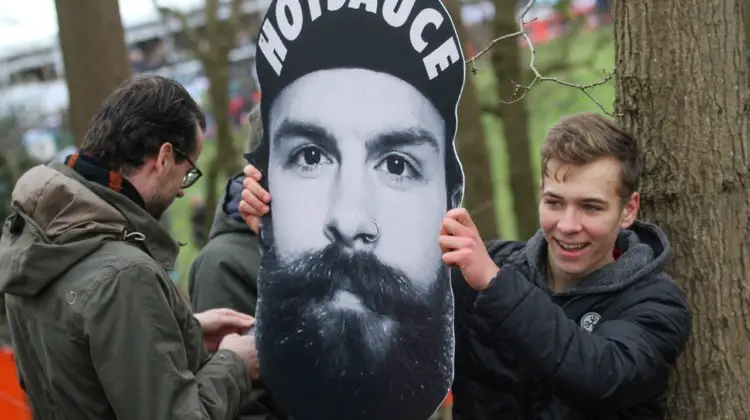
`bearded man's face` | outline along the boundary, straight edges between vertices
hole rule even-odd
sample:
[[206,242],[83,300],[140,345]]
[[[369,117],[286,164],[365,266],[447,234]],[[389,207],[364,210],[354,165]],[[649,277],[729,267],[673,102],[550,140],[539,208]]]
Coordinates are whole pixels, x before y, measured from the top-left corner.
[[269,144],[267,177],[272,209],[262,228],[263,255],[258,290],[257,335],[263,381],[292,416],[307,419],[426,419],[425,407],[438,407],[451,383],[453,368],[453,300],[447,268],[443,265],[437,237],[447,204],[445,122],[431,103],[411,85],[393,76],[360,69],[335,69],[307,74],[286,87],[272,103],[266,125]]

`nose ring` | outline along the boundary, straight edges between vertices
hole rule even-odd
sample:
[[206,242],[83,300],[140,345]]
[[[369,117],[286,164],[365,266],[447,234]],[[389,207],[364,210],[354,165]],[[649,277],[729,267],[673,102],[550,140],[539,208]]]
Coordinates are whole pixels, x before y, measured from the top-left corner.
[[373,220],[371,221],[374,226],[375,226],[376,232],[373,236],[373,234],[368,234],[364,235],[365,241],[369,243],[371,243],[375,242],[379,239],[381,232],[379,225]]

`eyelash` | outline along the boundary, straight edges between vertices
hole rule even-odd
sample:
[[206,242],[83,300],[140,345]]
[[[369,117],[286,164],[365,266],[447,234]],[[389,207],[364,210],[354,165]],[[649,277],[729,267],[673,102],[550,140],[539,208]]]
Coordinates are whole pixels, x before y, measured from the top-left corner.
[[420,181],[424,179],[418,167],[419,165],[414,162],[414,159],[402,153],[395,152],[391,152],[384,156],[374,168],[378,168],[387,163],[387,159],[392,158],[397,158],[402,159],[407,170],[413,173],[413,175],[401,175],[391,174],[386,172],[386,175],[394,179],[395,182],[402,183],[406,181]]
[[[603,210],[600,207],[588,204],[585,205],[583,205],[583,209],[587,211],[595,212]],[[546,205],[554,208],[555,207],[562,205],[562,203],[558,201],[550,200],[543,200]]]
[[[304,173],[310,174],[317,170],[321,166],[325,164],[321,161],[324,159],[329,162],[334,161],[324,150],[314,145],[307,144],[297,148],[290,154],[285,166],[288,167],[293,167]],[[387,171],[382,171],[397,183],[402,183],[406,181],[419,181],[423,179],[421,172],[418,167],[413,158],[405,154],[396,152],[390,152],[379,161],[375,166],[376,169],[386,164],[389,158],[397,158],[402,159],[406,170],[414,174],[412,175],[400,175],[387,173]],[[320,153],[321,162],[313,165],[307,164],[300,164],[299,160],[304,152],[308,150],[314,150]]]

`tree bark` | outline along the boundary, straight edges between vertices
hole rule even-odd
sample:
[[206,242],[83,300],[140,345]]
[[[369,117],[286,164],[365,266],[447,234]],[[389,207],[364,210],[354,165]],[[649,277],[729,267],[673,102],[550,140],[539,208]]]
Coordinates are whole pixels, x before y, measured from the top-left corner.
[[642,187],[642,216],[667,230],[673,249],[673,258],[668,270],[686,293],[694,314],[692,336],[678,364],[668,405],[671,418],[683,420],[737,420],[750,418],[750,263],[749,221],[750,217],[750,162],[748,113],[750,106],[741,0],[620,0],[615,2],[616,58],[621,65],[618,71],[616,107],[623,125],[635,135],[647,155]]
[[[482,109],[479,103],[473,78],[474,74],[468,71],[458,107],[458,123],[455,141],[458,154],[461,161],[465,177],[465,193],[462,205],[470,212],[481,236],[489,240],[499,237],[498,226],[495,215],[493,183],[491,173],[491,158],[485,140],[485,133],[481,117]],[[465,40],[469,39],[461,20],[459,0],[446,0],[444,4],[451,16],[460,40]]]
[[66,80],[69,93],[70,120],[71,130],[76,140],[76,144],[80,146],[92,116],[106,98],[114,89],[131,75],[120,15],[118,0],[55,0],[61,49],[62,49]]
[[[513,208],[515,214],[519,239],[525,240],[534,235],[539,228],[538,207],[538,187],[536,181],[541,176],[532,169],[528,124],[529,120],[525,98],[511,104],[497,103],[494,112],[501,120],[508,158],[510,186],[513,197]],[[523,56],[516,37],[503,41],[496,45],[491,52],[491,61],[496,80],[498,98],[511,102],[515,88],[507,79],[520,83],[524,80],[524,68],[521,62]],[[517,24],[514,11],[518,0],[494,0],[495,10],[509,11],[505,13],[495,13],[493,20],[493,32],[496,37],[517,31]]]
[[744,0],[742,3],[743,10],[742,17],[743,15],[743,20],[745,39],[745,57],[747,64],[748,72],[747,70],[749,84],[750,82],[750,0]]
[[[215,139],[216,153],[210,165],[207,178],[206,187],[205,205],[207,209],[215,209],[219,199],[218,182],[220,177],[228,179],[241,171],[239,156],[235,149],[234,140],[228,108],[229,98],[228,85],[229,81],[228,74],[229,66],[228,53],[217,58],[217,63],[204,62],[203,66],[210,81],[209,93],[211,104],[211,108],[216,124],[216,135]],[[207,212],[204,227],[204,235],[208,238],[214,217],[213,210]]]

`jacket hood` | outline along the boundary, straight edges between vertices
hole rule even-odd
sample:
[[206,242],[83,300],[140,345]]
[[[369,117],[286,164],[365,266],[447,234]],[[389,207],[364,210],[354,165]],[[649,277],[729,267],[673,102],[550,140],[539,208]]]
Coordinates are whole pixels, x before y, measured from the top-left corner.
[[[560,294],[585,294],[609,292],[616,291],[658,272],[663,271],[668,261],[671,251],[670,245],[665,233],[655,225],[640,221],[636,221],[629,229],[621,230],[616,241],[615,248],[620,255],[615,261],[586,276],[575,286]],[[531,267],[533,274],[533,280],[537,286],[549,289],[546,279],[547,261],[547,241],[542,232],[540,231],[527,242],[523,255]]]
[[215,214],[213,223],[208,237],[212,239],[217,236],[225,233],[236,232],[255,234],[244,221],[241,216],[238,208],[243,187],[242,183],[245,178],[245,174],[239,174],[232,178],[227,182],[224,195],[219,201]]
[[11,195],[10,216],[6,219],[0,240],[0,291],[14,295],[31,296],[36,295],[71,267],[109,241],[127,241],[140,243],[145,250],[167,270],[174,266],[179,246],[161,225],[143,209],[125,196],[98,184],[87,181],[75,171],[60,163],[54,162],[47,165],[36,166],[25,173],[18,181]]

